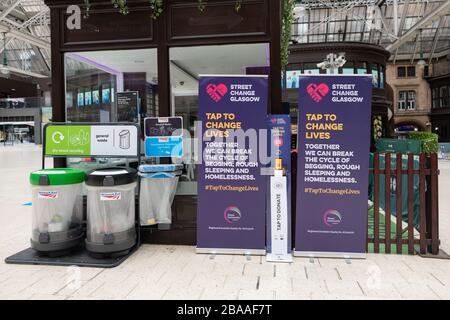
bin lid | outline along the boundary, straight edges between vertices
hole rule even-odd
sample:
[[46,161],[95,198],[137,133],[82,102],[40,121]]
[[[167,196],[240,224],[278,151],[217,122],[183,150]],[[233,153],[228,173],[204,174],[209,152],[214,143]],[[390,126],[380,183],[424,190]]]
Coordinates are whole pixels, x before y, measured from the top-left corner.
[[66,185],[82,183],[86,179],[86,175],[84,171],[71,168],[55,168],[51,169],[44,169],[35,171],[30,174],[30,183],[33,185]]
[[137,180],[137,170],[132,168],[124,167],[111,167],[109,168],[95,169],[88,172],[86,184],[90,186],[106,186],[123,185],[132,183]]
[[172,172],[180,170],[182,170],[183,166],[182,164],[160,164],[158,165],[140,165],[139,167],[139,171],[145,173],[164,172]]

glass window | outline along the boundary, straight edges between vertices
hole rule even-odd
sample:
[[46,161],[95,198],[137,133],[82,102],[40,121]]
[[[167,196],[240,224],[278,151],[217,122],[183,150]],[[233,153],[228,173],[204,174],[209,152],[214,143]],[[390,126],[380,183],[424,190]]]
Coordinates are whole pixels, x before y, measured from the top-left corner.
[[[157,49],[141,49],[135,50],[91,51],[65,54],[65,76],[66,120],[70,122],[99,122],[103,123],[114,122],[131,122],[140,123],[144,117],[157,114],[158,103],[157,92],[158,77],[157,70]],[[115,159],[93,158],[91,162],[78,158],[68,158],[68,166],[86,169],[122,164],[126,164],[124,159]],[[137,99],[133,99],[129,106],[119,108],[115,95],[125,91],[135,91]]]
[[414,66],[408,66],[407,69],[407,77],[415,77],[416,75],[416,67]]
[[[190,137],[185,137],[184,142],[185,156],[180,160],[185,168],[178,184],[177,194],[192,195],[197,194],[197,170],[195,162],[197,158],[197,130],[198,104],[199,74],[269,74],[270,63],[269,44],[262,43],[260,44],[244,44],[186,47],[171,48],[169,52],[171,93],[171,110],[172,115],[183,117],[183,126],[190,132]],[[294,85],[295,78],[292,78],[290,86]]]
[[379,86],[382,90],[383,89],[385,88],[385,68],[384,66],[380,66],[380,82]]
[[342,68],[342,74],[354,74],[354,63],[350,61],[351,62],[346,62],[346,63]]
[[408,91],[407,102],[407,109],[410,110],[415,110],[416,99],[415,96],[416,95],[415,91]]
[[372,83],[374,88],[379,88],[379,83],[380,79],[379,72],[379,66],[376,64],[372,64]]
[[[157,99],[155,98],[158,78],[157,73],[157,49],[140,49],[135,50],[94,51],[73,53],[66,53],[65,59],[66,120],[74,122],[113,122],[117,121],[140,122],[140,118],[155,113]],[[118,110],[115,95],[124,91],[137,91],[139,97],[135,105],[126,110]]]
[[448,91],[446,86],[441,86],[439,90],[440,103],[440,107],[445,107],[449,105],[449,100]]
[[318,68],[316,63],[305,63],[304,66],[304,71],[303,73],[307,75],[309,74],[311,75],[320,74],[321,72],[322,71]]
[[401,91],[399,92],[398,109],[401,110],[405,110],[406,108],[406,91]]
[[368,74],[367,69],[367,63],[365,62],[357,62],[355,65],[355,67],[358,75],[359,74]]
[[416,92],[411,90],[409,91],[399,91],[398,108],[400,110],[415,110],[416,106]]
[[397,67],[397,77],[406,77],[406,67],[402,67],[404,66],[400,67]]
[[423,75],[424,77],[428,77],[430,73],[429,71],[430,71],[429,65],[425,65],[427,66],[424,66],[424,73]]
[[439,89],[437,88],[433,88],[432,91],[432,108],[438,108],[439,106]]
[[299,88],[299,75],[302,73],[301,70],[289,70],[287,71],[286,72],[286,88],[288,89],[292,89]]

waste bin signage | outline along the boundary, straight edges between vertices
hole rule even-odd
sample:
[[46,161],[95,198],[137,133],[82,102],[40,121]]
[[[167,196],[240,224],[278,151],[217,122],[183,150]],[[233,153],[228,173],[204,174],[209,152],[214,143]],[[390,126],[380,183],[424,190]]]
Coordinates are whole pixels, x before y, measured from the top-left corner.
[[44,147],[46,156],[91,156],[114,157],[129,157],[136,156],[138,152],[138,127],[135,125],[113,125],[91,124],[87,125],[83,124],[49,124],[44,127],[45,143]]
[[296,226],[295,253],[299,255],[364,257],[367,229],[367,204],[370,134],[371,95],[372,91],[371,76],[300,76],[299,85],[298,148]]
[[145,119],[144,123],[145,139],[145,153],[146,157],[183,157],[183,117],[150,117]]

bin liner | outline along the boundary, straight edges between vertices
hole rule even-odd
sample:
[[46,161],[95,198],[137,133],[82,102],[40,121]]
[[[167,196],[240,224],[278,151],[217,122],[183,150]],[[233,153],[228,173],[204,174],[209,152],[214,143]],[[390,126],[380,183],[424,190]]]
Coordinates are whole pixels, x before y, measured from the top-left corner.
[[32,217],[32,222],[33,230],[36,230],[40,233],[48,233],[68,231],[72,224],[75,223],[80,226],[82,222],[82,184],[76,184],[74,185],[67,185],[53,186],[50,188],[52,193],[48,198],[53,194],[57,195],[57,198],[52,200],[40,200],[44,197],[40,194],[46,194],[50,192],[48,187],[32,186],[32,190],[34,209],[34,213]]
[[[88,240],[90,240],[91,235],[100,234],[110,234],[119,233],[133,228],[135,219],[134,197],[136,184],[132,183],[130,184],[122,185],[118,185],[111,187],[103,187],[87,186],[89,200],[88,205],[89,218],[88,223]],[[108,198],[118,197],[120,193],[120,200],[109,200]]]
[[141,179],[140,202],[140,222],[142,226],[146,226],[156,224],[172,224],[172,212],[171,207],[175,195],[182,166],[180,165],[144,165],[139,168]]

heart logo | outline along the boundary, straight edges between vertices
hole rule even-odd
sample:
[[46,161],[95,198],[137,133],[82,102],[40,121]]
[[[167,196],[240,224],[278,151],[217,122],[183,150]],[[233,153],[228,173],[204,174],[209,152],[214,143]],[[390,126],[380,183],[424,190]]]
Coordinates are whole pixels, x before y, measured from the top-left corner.
[[228,91],[228,89],[226,85],[224,84],[214,85],[216,84],[209,84],[206,89],[206,90],[208,94],[211,98],[213,100],[216,102],[219,102],[225,95]]
[[329,91],[329,87],[325,84],[322,83],[322,84],[317,85],[313,83],[312,83],[307,86],[307,91],[310,96],[314,101],[318,103],[319,102],[327,95]]
[[276,147],[280,147],[283,146],[283,139],[279,138],[275,138],[277,139],[274,139],[274,144]]

